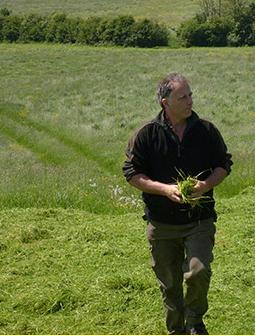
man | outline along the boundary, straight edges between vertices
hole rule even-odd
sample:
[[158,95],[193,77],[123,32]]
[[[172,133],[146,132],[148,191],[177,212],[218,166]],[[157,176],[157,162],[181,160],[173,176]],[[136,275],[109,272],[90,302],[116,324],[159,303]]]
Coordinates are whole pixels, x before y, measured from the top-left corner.
[[[126,159],[123,169],[125,177],[130,184],[143,192],[143,199],[145,203],[145,218],[148,222],[147,232],[152,256],[152,266],[159,282],[166,311],[166,323],[169,334],[208,334],[202,318],[208,309],[207,297],[211,274],[210,264],[213,259],[213,252],[216,215],[214,207],[213,188],[222,182],[229,173],[232,164],[231,157],[219,132],[213,124],[200,118],[192,109],[192,93],[187,79],[182,75],[174,73],[169,75],[160,82],[158,89],[158,99],[162,109],[156,118],[142,127],[129,142]],[[203,202],[196,206],[184,203],[177,182],[180,177],[180,172],[186,176],[197,176],[198,181],[193,188],[191,198],[200,198],[203,194]],[[186,284],[185,297],[183,293],[183,278]]]

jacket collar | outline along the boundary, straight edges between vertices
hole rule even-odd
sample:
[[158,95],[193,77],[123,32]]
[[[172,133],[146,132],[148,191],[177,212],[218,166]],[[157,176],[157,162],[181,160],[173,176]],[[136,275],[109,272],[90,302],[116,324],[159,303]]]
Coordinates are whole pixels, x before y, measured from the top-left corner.
[[[153,123],[154,122],[160,125],[165,129],[167,129],[169,128],[169,124],[166,119],[164,110],[161,110],[159,114],[153,119]],[[187,118],[187,126],[186,130],[190,129],[199,119],[199,118],[198,114],[194,111],[192,109],[192,113],[191,116]]]

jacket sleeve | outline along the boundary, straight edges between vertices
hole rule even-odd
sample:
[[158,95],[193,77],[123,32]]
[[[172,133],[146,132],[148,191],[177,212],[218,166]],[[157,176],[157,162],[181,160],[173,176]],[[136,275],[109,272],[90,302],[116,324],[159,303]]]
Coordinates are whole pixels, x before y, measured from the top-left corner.
[[148,157],[149,159],[149,147],[147,139],[148,139],[147,134],[146,128],[143,128],[136,133],[129,141],[128,146],[126,152],[126,159],[123,166],[123,173],[127,181],[128,181],[135,175],[139,174],[143,174],[148,175],[149,162]]
[[211,164],[213,169],[220,167],[226,170],[228,174],[231,172],[231,167],[233,163],[232,159],[232,155],[229,153],[226,145],[218,129],[213,125],[212,124],[211,131],[211,161],[212,159]]

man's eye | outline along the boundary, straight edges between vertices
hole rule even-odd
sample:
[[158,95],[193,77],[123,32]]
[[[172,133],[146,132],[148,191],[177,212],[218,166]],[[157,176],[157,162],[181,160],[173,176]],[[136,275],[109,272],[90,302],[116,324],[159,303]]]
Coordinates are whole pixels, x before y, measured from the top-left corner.
[[180,96],[178,99],[181,100],[183,100],[187,98],[192,96],[193,93],[192,92],[187,95]]

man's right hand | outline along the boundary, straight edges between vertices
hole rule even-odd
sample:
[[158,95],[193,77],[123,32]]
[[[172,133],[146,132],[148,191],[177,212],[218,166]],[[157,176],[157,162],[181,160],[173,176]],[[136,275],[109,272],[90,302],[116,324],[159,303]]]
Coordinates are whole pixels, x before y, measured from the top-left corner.
[[182,199],[180,191],[177,185],[175,184],[166,184],[164,190],[164,196],[168,197],[171,201],[179,203],[183,202],[182,201]]

